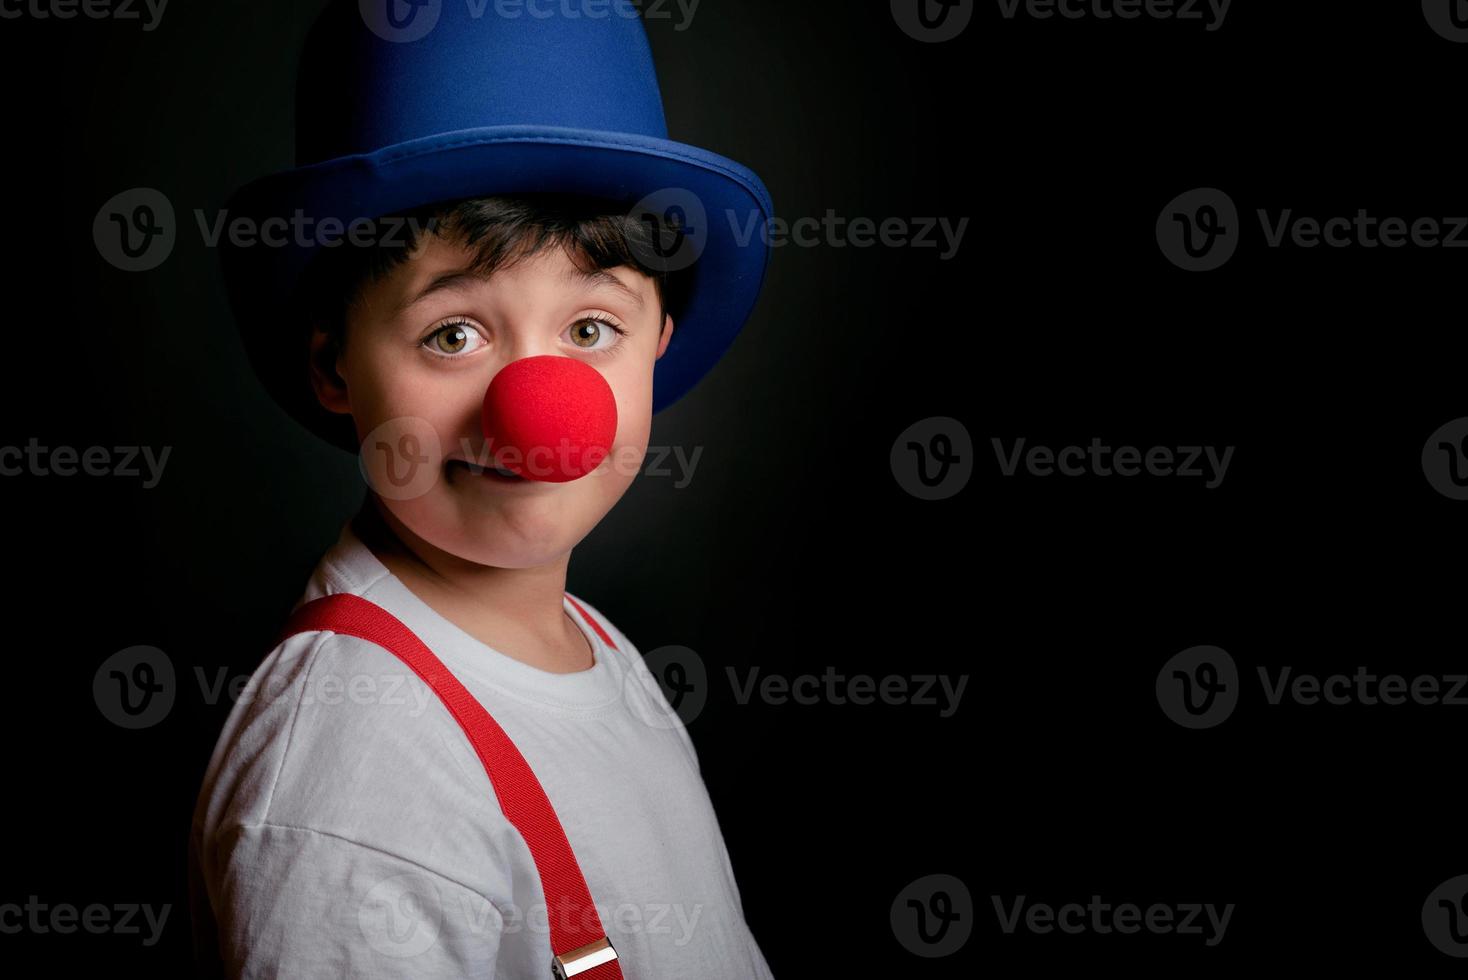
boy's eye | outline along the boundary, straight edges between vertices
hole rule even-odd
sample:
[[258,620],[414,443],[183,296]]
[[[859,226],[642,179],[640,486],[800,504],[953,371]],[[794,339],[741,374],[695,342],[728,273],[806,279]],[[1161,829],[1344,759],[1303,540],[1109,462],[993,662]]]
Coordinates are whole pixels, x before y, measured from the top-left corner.
[[[617,344],[618,336],[625,332],[609,320],[593,316],[583,318],[571,326],[570,335],[573,343],[582,348],[595,351],[609,350]],[[604,343],[598,343],[605,338],[610,338]]]
[[447,356],[460,355],[476,349],[483,343],[483,339],[475,329],[465,321],[452,321],[442,325],[426,338],[423,343],[436,354]]
[[[461,319],[454,319],[439,325],[420,344],[440,357],[459,357],[479,349],[488,343],[471,322]],[[580,319],[569,328],[570,339],[580,348],[595,353],[608,353],[618,347],[618,341],[625,331],[615,323],[600,316],[588,316]]]

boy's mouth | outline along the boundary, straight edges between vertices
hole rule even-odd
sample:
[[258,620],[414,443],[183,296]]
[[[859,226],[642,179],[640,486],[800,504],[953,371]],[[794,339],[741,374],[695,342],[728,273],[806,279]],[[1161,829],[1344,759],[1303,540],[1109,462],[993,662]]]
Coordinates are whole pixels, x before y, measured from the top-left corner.
[[485,467],[463,460],[455,458],[447,460],[446,465],[450,467],[456,464],[463,467],[471,474],[493,480],[505,482],[525,482],[525,478],[518,475],[509,470],[496,466]]

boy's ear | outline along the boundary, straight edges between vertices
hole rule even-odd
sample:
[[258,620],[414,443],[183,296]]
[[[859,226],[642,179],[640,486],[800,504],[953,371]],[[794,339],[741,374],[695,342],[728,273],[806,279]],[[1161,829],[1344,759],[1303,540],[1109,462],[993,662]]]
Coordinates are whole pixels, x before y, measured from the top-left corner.
[[339,414],[350,414],[350,407],[346,383],[337,371],[336,364],[339,350],[329,333],[318,324],[312,324],[309,349],[309,370],[312,387],[321,405],[329,411]]
[[665,351],[673,333],[674,326],[671,314],[665,314],[665,318],[655,359],[660,359]]

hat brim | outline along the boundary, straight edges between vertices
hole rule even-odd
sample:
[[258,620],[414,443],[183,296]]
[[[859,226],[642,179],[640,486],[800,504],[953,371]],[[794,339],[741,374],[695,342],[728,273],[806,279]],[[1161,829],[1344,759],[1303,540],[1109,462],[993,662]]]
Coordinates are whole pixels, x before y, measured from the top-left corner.
[[[489,127],[441,134],[358,155],[338,158],[265,177],[242,187],[226,204],[226,221],[262,230],[270,218],[277,222],[272,244],[236,242],[229,234],[219,240],[225,283],[250,362],[269,393],[292,416],[329,443],[355,453],[355,435],[350,418],[325,411],[310,388],[301,331],[291,306],[301,273],[329,241],[342,239],[352,222],[408,211],[440,201],[500,194],[554,192],[592,195],[631,204],[656,194],[678,204],[688,201],[704,215],[687,215],[696,252],[685,306],[677,314],[668,348],[654,367],[653,413],[659,412],[686,394],[726,352],[747,320],[762,286],[770,255],[765,227],[774,214],[768,192],[756,174],[732,160],[691,145],[641,135],[555,127]],[[301,215],[310,223],[285,233],[280,223]],[[703,236],[691,224],[703,221]]]

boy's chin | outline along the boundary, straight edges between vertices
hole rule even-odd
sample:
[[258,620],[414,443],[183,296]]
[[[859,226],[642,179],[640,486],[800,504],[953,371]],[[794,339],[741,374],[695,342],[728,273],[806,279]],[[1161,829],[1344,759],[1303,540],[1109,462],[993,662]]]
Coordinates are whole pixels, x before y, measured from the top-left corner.
[[481,516],[465,518],[450,525],[438,527],[424,537],[440,549],[466,561],[485,566],[500,568],[533,568],[559,561],[577,542],[561,521],[529,522],[507,519],[506,515],[488,513]]
[[463,560],[487,568],[510,569],[525,569],[538,568],[554,564],[565,556],[565,551],[553,553],[546,551],[508,551],[502,548],[493,549],[466,549],[457,555]]

